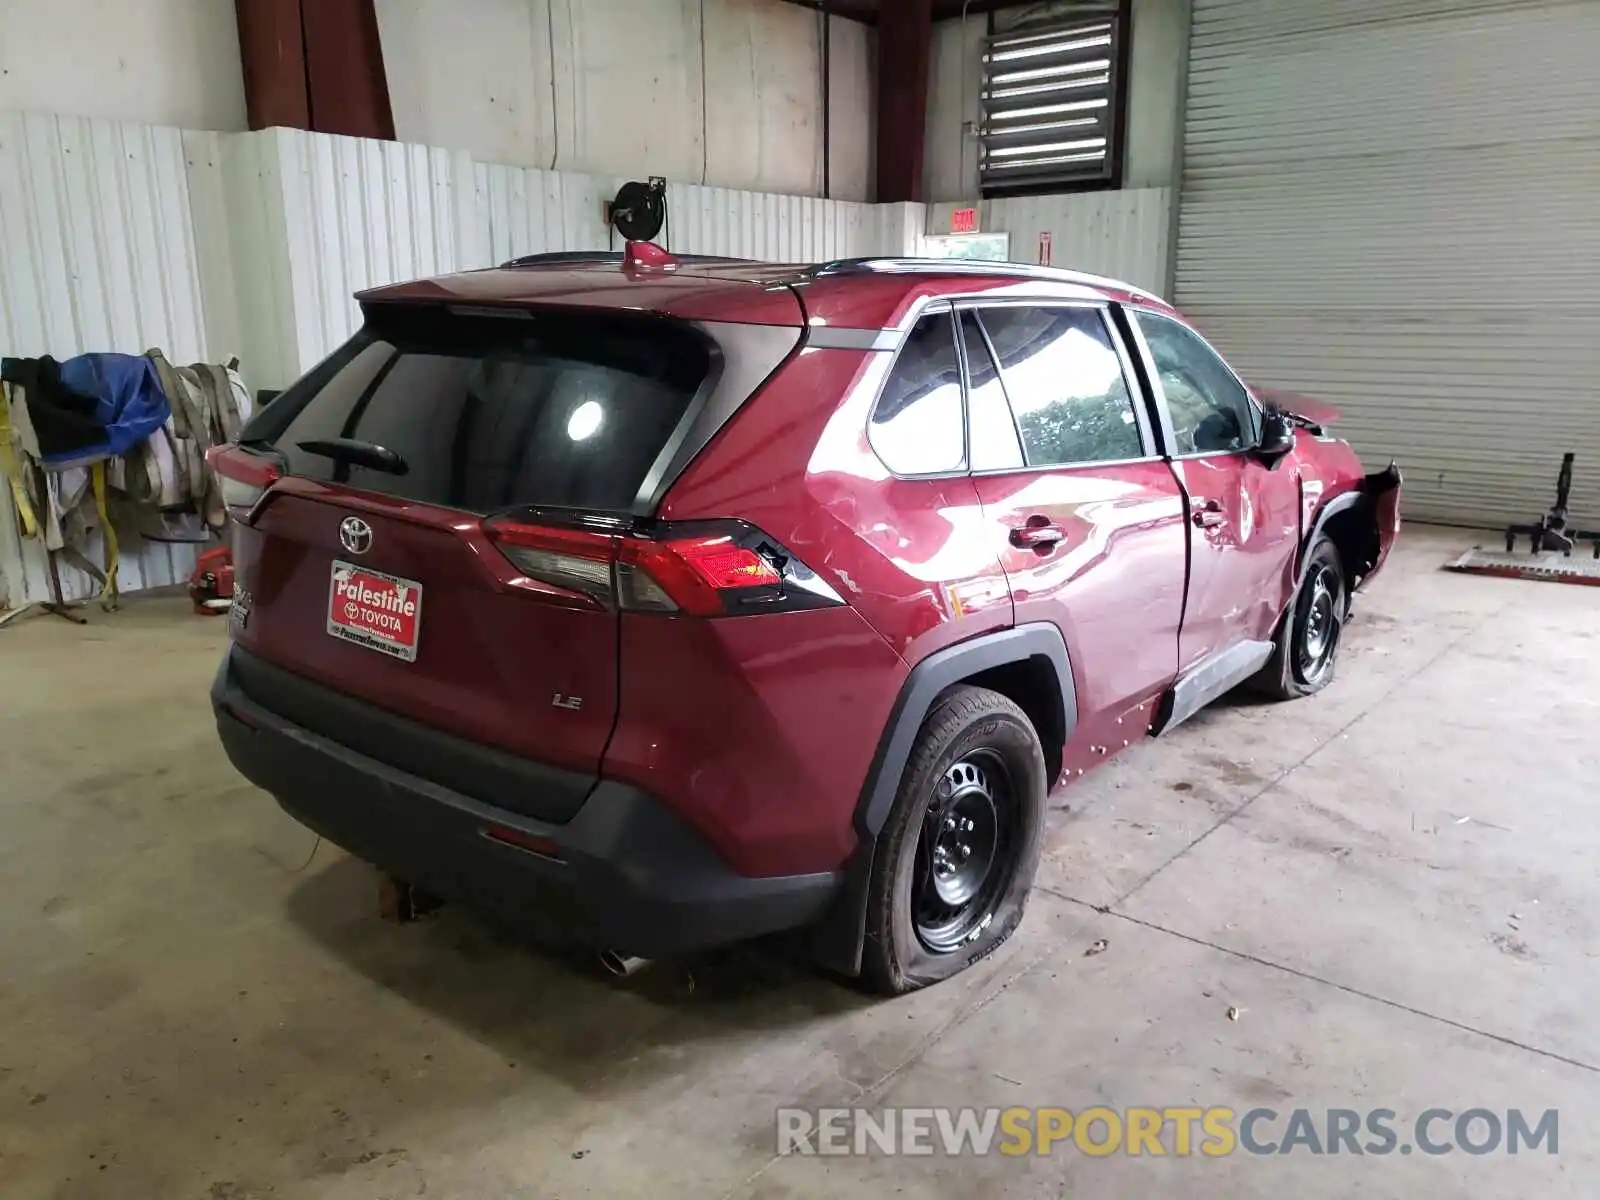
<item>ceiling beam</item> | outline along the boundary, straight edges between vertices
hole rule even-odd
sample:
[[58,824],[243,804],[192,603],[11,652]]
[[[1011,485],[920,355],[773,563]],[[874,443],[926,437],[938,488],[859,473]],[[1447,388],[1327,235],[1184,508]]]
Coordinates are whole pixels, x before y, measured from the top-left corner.
[[958,19],[964,15],[970,16],[997,11],[1008,8],[1020,7],[1035,0],[967,0],[964,6],[963,0],[934,0],[934,16],[936,20]]
[[299,0],[234,0],[248,123],[251,130],[280,127],[311,129],[309,95]]
[[234,0],[248,121],[251,130],[278,126],[321,132],[393,140],[395,130],[372,0]]
[[[972,16],[1037,2],[1037,0],[964,0],[933,0],[933,16],[935,20],[957,19],[963,15]],[[829,14],[871,25],[879,24],[883,0],[828,0]],[[784,2],[815,10],[822,7],[822,0],[784,0]]]
[[394,123],[373,0],[302,0],[307,70],[313,127],[319,132],[389,140],[394,140]]
[[[879,0],[827,0],[826,8],[830,15],[852,20],[873,26],[878,22]],[[785,0],[785,2],[816,11],[823,8],[822,0]]]

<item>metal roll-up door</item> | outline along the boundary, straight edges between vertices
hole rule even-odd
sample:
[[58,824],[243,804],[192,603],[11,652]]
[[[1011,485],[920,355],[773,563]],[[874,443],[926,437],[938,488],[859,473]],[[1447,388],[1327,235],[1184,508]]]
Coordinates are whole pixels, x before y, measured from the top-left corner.
[[1327,399],[1347,414],[1339,429],[1373,466],[1397,457],[1407,473],[1406,511],[1410,517],[1486,526],[1530,519],[1551,504],[1562,452],[1577,452],[1572,515],[1593,529],[1600,520],[1600,4],[1588,0],[1194,0],[1175,282],[1176,300],[1250,380]]

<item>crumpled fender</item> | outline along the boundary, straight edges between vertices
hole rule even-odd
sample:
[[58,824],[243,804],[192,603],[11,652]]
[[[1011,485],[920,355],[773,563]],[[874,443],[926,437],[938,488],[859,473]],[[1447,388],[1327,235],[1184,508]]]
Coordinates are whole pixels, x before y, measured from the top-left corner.
[[1276,389],[1258,389],[1254,392],[1261,402],[1283,409],[1319,426],[1326,426],[1340,419],[1342,411],[1332,404],[1311,397]]
[[1403,478],[1397,463],[1391,462],[1386,468],[1364,475],[1358,486],[1331,499],[1319,509],[1314,521],[1302,540],[1299,552],[1296,586],[1303,577],[1311,549],[1333,518],[1352,511],[1360,513],[1371,523],[1371,536],[1354,565],[1356,578],[1354,590],[1362,589],[1383,566],[1398,535],[1400,524],[1400,502]]

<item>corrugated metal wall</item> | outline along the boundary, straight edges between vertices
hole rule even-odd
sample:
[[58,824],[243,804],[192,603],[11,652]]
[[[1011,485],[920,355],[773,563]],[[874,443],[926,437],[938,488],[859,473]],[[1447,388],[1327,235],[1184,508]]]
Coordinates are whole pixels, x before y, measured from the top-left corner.
[[[360,318],[352,293],[381,283],[497,263],[521,254],[607,246],[603,207],[622,179],[485,164],[462,152],[277,129],[235,136],[0,112],[0,354],[65,356],[90,350],[137,352],[159,344],[174,361],[239,359],[251,387],[282,387],[348,337]],[[872,205],[671,184],[666,242],[677,251],[799,262],[918,252],[929,215],[922,205]],[[1165,248],[1164,190],[1003,202],[987,220],[1015,221],[1020,256],[1030,258],[1037,227],[1054,229],[1057,261],[1159,287]],[[7,494],[0,488],[0,592],[0,603],[45,598],[44,556],[37,543],[21,544]],[[151,545],[124,555],[125,590],[182,582],[192,565],[192,549]],[[89,580],[65,571],[68,596],[88,595]]]
[[352,294],[383,283],[491,265],[486,207],[480,201],[476,165],[467,153],[419,146],[274,129],[270,147],[283,209],[284,242],[291,292],[295,359],[290,377],[313,365],[352,333],[360,321]]
[[[189,151],[203,158],[214,135],[47,115],[0,112],[0,355],[68,357],[90,349],[115,349],[134,353],[160,346],[172,361],[183,363],[214,357],[212,332],[225,336],[230,303],[216,296],[216,331],[207,329],[208,296],[201,283],[194,196],[210,210],[219,203],[220,176],[188,169]],[[46,598],[46,557],[38,541],[21,542],[8,488],[0,488],[0,582],[12,604]],[[186,578],[193,565],[193,548],[151,544],[124,557],[120,576],[125,590],[169,584]],[[69,597],[90,594],[90,579],[64,567],[61,580]]]
[[1592,0],[1195,0],[1175,297],[1250,379],[1324,397],[1346,410],[1340,429],[1375,464],[1395,455],[1407,473],[1406,511],[1420,517],[1479,525],[1529,520],[1550,505],[1562,451],[1579,454],[1572,508],[1591,526],[1600,521],[1600,339],[1595,267],[1600,252],[1600,7]]
[[[1162,295],[1168,294],[1169,236],[1172,194],[1168,188],[1141,188],[985,200],[979,207],[980,228],[987,233],[1010,233],[1010,254],[1017,262],[1037,262],[1041,233],[1050,232],[1051,265],[1110,276]],[[937,235],[949,230],[951,212],[960,205],[946,203],[932,206],[927,232]]]
[[[294,313],[295,368],[303,371],[356,329],[360,312],[350,296],[364,288],[409,278],[490,265],[524,254],[609,247],[613,240],[602,213],[623,179],[475,162],[465,153],[278,129],[271,131],[271,152],[282,195]],[[798,262],[901,251],[885,233],[884,206],[688,185],[668,186],[668,223],[659,240],[675,251]]]

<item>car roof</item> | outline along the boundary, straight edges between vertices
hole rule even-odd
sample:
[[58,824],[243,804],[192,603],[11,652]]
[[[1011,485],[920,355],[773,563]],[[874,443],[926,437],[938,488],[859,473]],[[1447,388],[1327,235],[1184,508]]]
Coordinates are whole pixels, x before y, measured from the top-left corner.
[[649,312],[682,319],[881,330],[903,330],[928,301],[961,297],[1131,303],[1171,312],[1171,307],[1154,295],[1125,282],[1069,270],[1009,263],[905,258],[862,258],[810,264],[779,264],[706,256],[665,256],[653,264],[635,259],[632,252],[567,252],[516,259],[501,266],[377,288],[357,294],[361,303],[432,302],[455,306],[599,308]]

